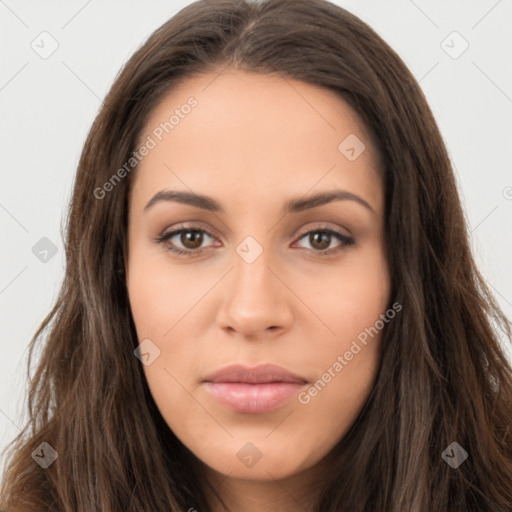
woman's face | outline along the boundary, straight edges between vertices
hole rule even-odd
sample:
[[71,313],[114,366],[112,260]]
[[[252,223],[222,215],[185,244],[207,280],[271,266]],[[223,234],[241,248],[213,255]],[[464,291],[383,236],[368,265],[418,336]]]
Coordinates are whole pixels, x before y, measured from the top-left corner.
[[[289,477],[318,464],[350,428],[368,397],[379,365],[380,321],[388,306],[390,283],[385,251],[383,186],[379,174],[379,156],[360,120],[344,101],[331,92],[303,82],[267,75],[228,71],[221,74],[196,76],[175,89],[152,113],[139,140],[147,149],[135,173],[130,199],[127,280],[130,302],[149,388],[162,416],[179,439],[208,467],[235,478],[265,480]],[[235,363],[247,369],[215,378],[215,373]],[[278,371],[248,371],[266,364],[277,365],[297,378]],[[318,195],[340,192],[335,200],[313,200]],[[184,230],[158,243],[158,238],[180,228]],[[163,195],[172,191],[184,194],[181,199]]]

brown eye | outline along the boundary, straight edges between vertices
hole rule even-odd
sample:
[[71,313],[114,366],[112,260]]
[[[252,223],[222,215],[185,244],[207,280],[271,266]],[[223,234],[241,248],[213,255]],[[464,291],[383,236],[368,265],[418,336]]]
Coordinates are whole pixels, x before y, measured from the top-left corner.
[[194,250],[199,248],[202,244],[203,240],[203,233],[198,230],[189,230],[187,231],[181,231],[180,237],[180,241],[186,249]]
[[157,242],[163,244],[166,249],[178,254],[191,255],[197,254],[203,251],[204,247],[201,247],[205,241],[205,236],[213,240],[213,236],[203,229],[197,228],[181,228],[165,233],[157,239]]
[[331,235],[324,232],[314,232],[309,234],[309,241],[312,246],[316,249],[321,250],[325,250],[329,247],[331,239]]
[[[343,249],[344,248],[355,244],[355,240],[352,238],[330,228],[321,228],[304,233],[298,240],[307,239],[307,240],[313,252],[322,255],[322,254],[333,253]],[[333,247],[329,247],[334,238],[339,244]]]

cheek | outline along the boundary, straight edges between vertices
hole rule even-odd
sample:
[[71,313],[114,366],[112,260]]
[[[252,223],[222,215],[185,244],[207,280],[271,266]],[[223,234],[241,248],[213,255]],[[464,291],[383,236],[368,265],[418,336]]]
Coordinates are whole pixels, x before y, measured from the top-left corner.
[[327,265],[312,272],[304,272],[300,279],[301,296],[305,302],[329,330],[331,335],[323,336],[321,356],[325,364],[327,358],[340,351],[348,350],[352,341],[362,333],[362,338],[367,329],[373,326],[388,306],[390,294],[389,270],[383,252],[378,245],[367,250],[351,253],[336,267]]
[[[303,290],[315,290],[303,296],[318,315],[331,334],[318,336],[314,350],[304,348],[308,353],[308,363],[317,376],[315,382],[299,396],[299,402],[310,410],[310,414],[335,431],[345,430],[357,416],[373,386],[379,362],[382,335],[385,328],[395,315],[394,310],[388,318],[386,312],[389,304],[390,284],[387,264],[382,251],[376,250],[354,254],[354,260],[346,259],[346,265],[335,272],[328,268],[330,275],[315,274],[315,278],[303,278],[305,285]],[[339,415],[332,415],[333,411],[344,411]]]
[[127,284],[131,309],[139,339],[148,338],[162,339],[170,336],[173,328],[201,298],[204,294],[207,283],[201,276],[206,275],[201,272],[200,276],[184,270],[179,266],[173,269],[165,259],[160,259],[147,263],[134,257],[130,265],[130,272]]
[[191,406],[189,397],[183,390],[183,386],[190,386],[191,371],[195,368],[193,362],[197,361],[199,332],[197,313],[200,313],[201,299],[210,286],[206,272],[193,272],[177,265],[171,266],[165,255],[153,259],[145,258],[142,252],[133,251],[127,283],[130,305],[139,343],[147,343],[148,338],[151,342],[148,346],[151,354],[151,363],[142,366],[148,385],[158,406],[165,418],[175,417],[176,408]]
[[190,389],[190,373],[194,367],[192,362],[197,359],[197,346],[194,328],[196,324],[188,322],[194,315],[187,315],[205,292],[201,279],[191,279],[191,275],[178,266],[174,269],[163,259],[149,263],[143,258],[137,258],[135,252],[129,266],[131,267],[127,284],[131,309],[139,343],[144,343],[147,339],[151,340],[150,351],[155,351],[150,363],[143,365],[144,374],[150,391],[161,414],[171,429],[181,436],[187,435],[181,430],[185,426],[189,427],[187,420],[187,411],[196,404],[184,389]]

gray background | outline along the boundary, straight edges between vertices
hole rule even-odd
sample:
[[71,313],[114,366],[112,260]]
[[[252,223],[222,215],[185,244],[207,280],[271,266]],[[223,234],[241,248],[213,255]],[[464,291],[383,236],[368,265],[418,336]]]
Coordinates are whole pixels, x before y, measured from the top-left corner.
[[[124,1],[76,0],[56,1],[0,0],[2,72],[0,76],[1,141],[0,242],[1,267],[0,282],[0,450],[17,433],[25,418],[26,366],[27,347],[32,335],[52,306],[62,280],[64,260],[61,221],[67,205],[80,152],[89,128],[105,95],[122,65],[153,30],[191,1]],[[420,0],[366,1],[334,1],[362,18],[396,50],[420,82],[436,118],[455,167],[477,262],[506,314],[512,318],[512,273],[509,268],[512,252],[512,125],[512,0],[453,1],[449,2]],[[46,59],[39,55],[58,42],[58,49]],[[470,46],[459,56],[465,39]],[[55,246],[56,253],[52,258],[51,243]]]

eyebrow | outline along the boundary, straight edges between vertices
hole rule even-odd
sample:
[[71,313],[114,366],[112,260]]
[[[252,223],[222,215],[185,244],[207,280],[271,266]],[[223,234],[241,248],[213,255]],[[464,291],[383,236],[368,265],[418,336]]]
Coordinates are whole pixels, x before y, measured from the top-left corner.
[[[357,195],[345,190],[335,190],[316,194],[304,199],[300,198],[290,200],[284,205],[283,214],[295,213],[327,204],[334,201],[345,200],[354,201],[374,213],[375,211],[368,202]],[[145,206],[143,211],[146,211],[154,205],[163,201],[176,202],[186,204],[213,212],[225,213],[225,211],[219,202],[208,196],[184,191],[161,190],[155,194]]]

